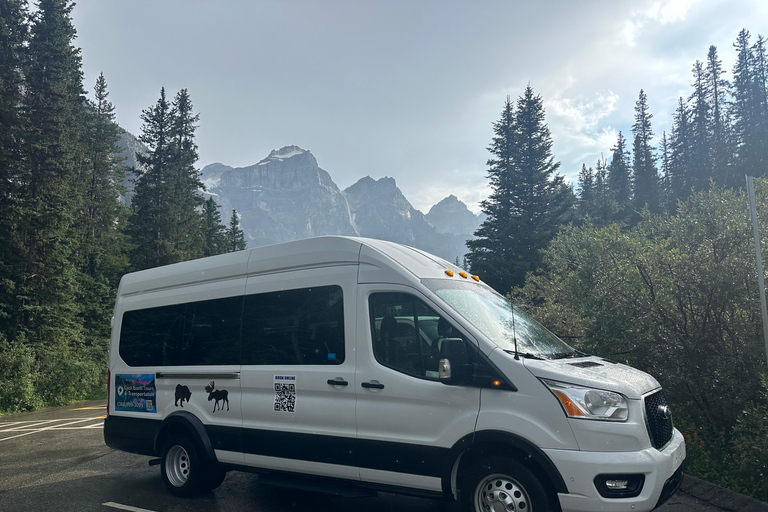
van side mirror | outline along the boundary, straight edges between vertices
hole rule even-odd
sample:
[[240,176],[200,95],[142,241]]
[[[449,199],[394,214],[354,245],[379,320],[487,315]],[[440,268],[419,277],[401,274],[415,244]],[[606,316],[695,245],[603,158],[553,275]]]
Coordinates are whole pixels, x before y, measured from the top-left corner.
[[470,380],[472,373],[466,343],[463,339],[457,338],[448,338],[441,341],[440,358],[438,366],[438,376],[440,381],[446,384],[462,384],[466,383]]

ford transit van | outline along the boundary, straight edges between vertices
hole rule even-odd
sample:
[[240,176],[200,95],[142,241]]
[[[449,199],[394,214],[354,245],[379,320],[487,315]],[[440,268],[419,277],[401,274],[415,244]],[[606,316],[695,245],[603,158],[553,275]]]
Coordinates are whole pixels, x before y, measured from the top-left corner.
[[354,237],[319,237],[195,260],[124,275],[118,288],[111,340],[108,414],[103,435],[112,448],[159,458],[162,478],[171,494],[185,496],[218,487],[229,470],[257,471],[264,482],[356,490],[393,492],[459,501],[463,511],[651,511],[669,498],[681,482],[686,448],[659,383],[645,372],[573,349],[476,277],[437,256],[394,243]]

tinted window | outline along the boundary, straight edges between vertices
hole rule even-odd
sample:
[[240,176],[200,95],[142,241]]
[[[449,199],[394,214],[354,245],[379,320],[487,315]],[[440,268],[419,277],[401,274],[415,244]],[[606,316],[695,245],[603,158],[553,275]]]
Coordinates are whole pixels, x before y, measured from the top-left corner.
[[245,299],[243,318],[243,364],[260,365],[290,365],[341,364],[344,360],[344,327],[342,289],[338,286],[319,287],[249,295]]
[[124,312],[122,323],[119,352],[123,360],[130,366],[212,365],[239,364],[240,346],[239,341],[242,297],[233,297]]
[[407,374],[424,378],[437,379],[441,340],[447,338],[459,338],[463,337],[449,323],[421,300],[412,295],[400,293],[381,293],[371,295],[369,300],[374,357],[383,365]]
[[119,350],[121,358],[130,366],[145,366],[176,365],[181,363],[181,349],[184,324],[185,305],[181,304],[125,312],[123,316]]
[[186,308],[185,325],[181,357],[181,365],[212,365],[239,364],[240,358],[240,323],[243,298],[239,297],[197,302],[188,304]]

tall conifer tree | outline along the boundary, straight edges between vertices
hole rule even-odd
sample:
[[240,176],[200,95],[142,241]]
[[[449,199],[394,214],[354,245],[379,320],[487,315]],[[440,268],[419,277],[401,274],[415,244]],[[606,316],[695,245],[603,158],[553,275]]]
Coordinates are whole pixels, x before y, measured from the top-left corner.
[[221,222],[221,216],[219,210],[219,206],[215,201],[213,197],[209,197],[203,205],[203,215],[205,224],[204,231],[204,237],[205,239],[203,251],[203,256],[211,256],[228,252],[227,235],[226,228]]
[[503,293],[523,284],[526,273],[538,269],[541,263],[541,251],[554,236],[558,228],[570,215],[574,199],[572,191],[557,172],[559,165],[552,155],[552,139],[546,123],[542,99],[528,85],[513,111],[509,98],[505,104],[501,119],[494,126],[495,137],[489,150],[496,158],[489,160],[492,195],[481,204],[488,217],[475,234],[479,237],[466,243],[470,249],[469,260],[473,272],[480,273],[485,281]]
[[727,96],[730,83],[722,76],[726,73],[722,67],[722,63],[717,54],[716,46],[710,46],[708,53],[705,74],[706,88],[711,119],[710,123],[712,176],[719,185],[728,187],[740,185],[732,171],[731,162],[732,151],[730,145],[731,140],[727,112]]
[[83,187],[83,208],[79,214],[77,223],[81,232],[81,243],[77,253],[78,266],[81,273],[80,297],[87,335],[96,343],[106,343],[109,337],[109,324],[104,320],[111,315],[116,287],[120,276],[128,267],[128,240],[124,232],[128,215],[127,208],[119,201],[119,196],[125,192],[121,184],[124,174],[121,162],[117,160],[119,133],[119,128],[115,122],[114,106],[109,102],[106,79],[100,73],[94,89],[94,100],[88,102],[85,117],[86,166]]
[[21,107],[26,49],[25,45],[28,35],[26,2],[22,0],[0,0],[0,335],[9,332],[16,324],[15,312],[18,306],[16,292],[21,262],[19,258],[22,253],[16,235],[21,214],[19,191],[22,158],[21,149],[24,128]]
[[694,76],[694,91],[689,99],[691,106],[691,124],[690,139],[691,149],[689,165],[687,169],[688,181],[692,188],[697,191],[701,191],[709,187],[709,181],[713,176],[712,151],[712,138],[710,105],[708,101],[709,93],[704,66],[701,61],[696,60],[692,71]]
[[691,163],[691,131],[689,111],[682,97],[678,101],[678,106],[674,114],[672,134],[670,141],[670,153],[667,173],[669,182],[668,200],[671,208],[675,209],[678,201],[686,199],[691,193],[693,185],[690,181],[689,170]]
[[239,228],[239,216],[236,210],[233,209],[228,228],[226,231],[227,245],[227,252],[233,252],[247,249],[246,248],[246,242],[243,231]]
[[734,45],[737,52],[737,58],[733,73],[733,99],[731,113],[733,121],[734,143],[736,157],[734,161],[734,171],[736,176],[764,176],[768,170],[761,158],[761,154],[766,142],[760,138],[760,101],[757,97],[754,76],[755,70],[754,55],[750,42],[750,33],[744,28],[739,34]]
[[82,322],[76,296],[77,271],[73,256],[79,242],[79,234],[75,228],[75,217],[82,208],[83,147],[82,122],[84,95],[82,80],[80,50],[72,45],[75,33],[70,14],[73,5],[64,0],[41,0],[32,20],[23,109],[27,122],[22,149],[24,156],[24,168],[19,180],[22,215],[17,231],[21,253],[18,294],[21,303],[18,326],[37,354],[35,371],[39,378],[37,384],[48,404],[75,396],[81,380],[89,377],[89,371],[77,366],[83,362],[71,356],[73,351],[82,348]]
[[182,261],[202,256],[205,244],[204,229],[205,221],[202,214],[204,199],[201,192],[203,188],[199,172],[194,166],[197,160],[197,147],[194,139],[198,115],[193,113],[192,104],[186,89],[182,89],[176,96],[172,104],[167,101],[164,88],[156,105],[144,110],[142,114],[142,135],[138,138],[150,148],[148,155],[136,155],[138,161],[146,170],[137,178],[132,205],[133,211],[129,231],[136,246],[131,257],[132,265],[138,269],[148,268]]
[[639,211],[646,206],[652,211],[658,211],[660,208],[659,179],[651,142],[653,137],[651,123],[652,115],[649,111],[646,94],[641,89],[635,108],[635,122],[632,127],[632,132],[634,137],[633,146],[634,194],[635,210]]
[[616,145],[611,149],[612,155],[611,161],[607,168],[607,187],[612,200],[615,201],[616,209],[613,220],[623,222],[627,220],[630,212],[632,200],[632,175],[631,166],[629,160],[629,153],[626,147],[627,142],[620,130],[619,132]]

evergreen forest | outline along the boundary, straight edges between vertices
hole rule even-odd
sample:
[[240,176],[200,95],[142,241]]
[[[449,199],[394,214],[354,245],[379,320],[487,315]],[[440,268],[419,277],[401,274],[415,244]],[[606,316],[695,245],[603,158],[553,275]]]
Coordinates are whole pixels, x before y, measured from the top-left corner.
[[[195,133],[199,119],[186,88],[168,99],[162,87],[158,101],[140,114],[143,125],[140,140],[151,149],[147,155],[136,155],[143,170],[127,169],[116,156],[121,129],[117,126],[105,76],[99,76],[90,95],[84,88],[80,49],[74,45],[75,33],[71,18],[72,4],[65,0],[41,0],[33,13],[24,0],[0,0],[0,411],[18,411],[105,395],[106,367],[112,311],[120,277],[127,272],[246,248],[235,212],[228,227],[222,224],[220,209],[213,198],[205,199],[196,164],[198,158]],[[136,185],[130,206],[124,204],[123,178],[128,173]]]

